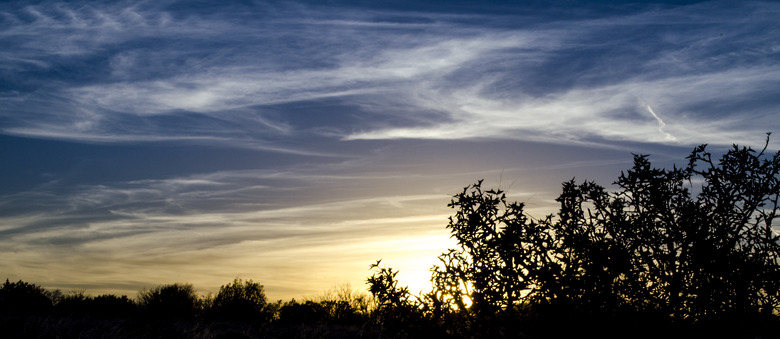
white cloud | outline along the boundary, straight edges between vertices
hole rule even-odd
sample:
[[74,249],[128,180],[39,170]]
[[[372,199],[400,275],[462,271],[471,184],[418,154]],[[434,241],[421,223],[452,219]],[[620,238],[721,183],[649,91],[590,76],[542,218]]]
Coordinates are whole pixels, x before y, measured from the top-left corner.
[[[661,79],[647,80],[638,77],[600,87],[588,88],[574,88],[564,92],[538,97],[521,96],[517,99],[496,100],[484,97],[481,84],[451,93],[437,93],[434,89],[417,88],[432,95],[433,99],[426,103],[431,110],[442,102],[449,102],[454,121],[420,127],[389,128],[359,132],[346,136],[347,140],[372,139],[425,138],[433,139],[500,138],[565,143],[578,143],[590,137],[602,137],[609,140],[683,144],[699,143],[703,140],[716,144],[730,144],[736,141],[749,143],[773,124],[757,124],[751,128],[739,130],[728,124],[736,116],[748,114],[752,112],[718,112],[714,114],[686,111],[687,107],[714,101],[740,101],[753,92],[760,91],[780,75],[780,67],[770,66],[745,69],[736,69],[702,75],[669,76]],[[665,123],[652,110],[650,117],[646,113],[651,101],[654,106],[664,107],[667,118]],[[640,100],[646,102],[644,107],[637,105]]]
[[[778,67],[766,59],[778,45],[756,32],[765,19],[747,27],[740,21],[759,9],[747,5],[734,15],[726,15],[714,5],[679,7],[673,11],[655,10],[604,19],[569,20],[511,28],[463,23],[491,19],[475,16],[466,21],[448,15],[391,13],[422,19],[411,23],[370,21],[381,12],[349,11],[328,16],[298,5],[265,7],[265,20],[251,23],[220,14],[172,16],[146,4],[131,6],[125,4],[77,11],[66,5],[26,8],[33,19],[16,25],[0,36],[6,39],[26,38],[20,52],[3,57],[13,63],[49,65],[48,55],[92,54],[98,58],[107,46],[120,46],[108,55],[107,75],[99,81],[60,86],[54,94],[68,100],[50,104],[65,107],[71,118],[61,115],[52,123],[46,113],[36,112],[37,120],[6,114],[18,124],[4,129],[4,133],[100,142],[163,140],[230,144],[274,150],[248,131],[246,116],[270,131],[291,136],[296,132],[283,113],[273,120],[258,113],[256,107],[337,97],[363,109],[359,112],[331,112],[327,114],[366,114],[365,123],[328,129],[327,136],[340,135],[347,140],[415,138],[451,139],[486,138],[585,143],[598,139],[677,144],[698,143],[703,135],[721,137],[713,144],[750,138],[756,129],[724,127],[734,116],[767,115],[767,106],[739,112],[725,112],[708,108],[727,100],[737,103],[776,86]],[[190,132],[140,123],[127,128],[118,117],[126,115],[149,119],[161,116],[181,116],[186,111],[226,123]],[[636,45],[624,55],[579,56],[580,48],[602,45],[622,47]],[[664,23],[688,22],[698,28],[684,35],[663,30]],[[557,69],[570,67],[559,60],[583,61],[595,60],[591,68],[562,72]],[[649,34],[621,35],[620,30],[639,30],[650,24],[661,28],[659,37]],[[636,101],[644,101],[664,116],[649,117]],[[734,28],[725,39],[718,36],[713,23]],[[571,80],[545,79],[539,72],[549,66],[550,76]],[[740,36],[751,36],[757,47],[740,50],[750,42]],[[725,53],[717,44],[741,49]],[[536,86],[550,86],[546,91],[534,92]],[[690,111],[687,107],[711,110],[707,112]],[[290,41],[294,49],[277,41]],[[760,12],[775,8],[765,4]],[[667,125],[658,131],[659,120]],[[140,41],[153,43],[148,49]]]
[[142,115],[153,114],[175,114],[180,110],[210,113],[256,105],[265,105],[336,96],[344,96],[380,92],[389,88],[394,91],[426,78],[444,76],[481,57],[486,53],[504,48],[521,46],[525,43],[519,34],[494,34],[490,35],[476,35],[470,38],[438,37],[430,41],[416,41],[410,46],[368,46],[369,50],[362,53],[374,55],[366,59],[355,59],[341,55],[338,67],[326,69],[300,69],[279,72],[248,64],[220,66],[180,75],[167,79],[88,86],[72,89],[70,94],[86,107],[98,107]]

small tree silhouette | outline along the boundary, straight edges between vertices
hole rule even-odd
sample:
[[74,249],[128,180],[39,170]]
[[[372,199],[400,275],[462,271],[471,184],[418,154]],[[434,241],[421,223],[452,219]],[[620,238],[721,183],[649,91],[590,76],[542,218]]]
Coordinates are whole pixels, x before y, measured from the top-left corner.
[[268,303],[265,295],[263,286],[250,280],[244,281],[240,279],[236,278],[233,282],[222,286],[213,301],[212,309],[218,317],[226,319],[247,321],[264,323],[270,321],[273,315],[270,309],[268,309]]
[[531,222],[523,212],[524,205],[520,203],[507,203],[505,194],[499,190],[483,190],[480,182],[466,187],[461,193],[457,194],[448,206],[457,209],[455,216],[451,218],[448,226],[461,249],[452,249],[439,257],[441,264],[433,267],[432,281],[435,287],[429,298],[437,301],[445,308],[451,308],[461,312],[468,310],[476,315],[488,315],[512,306],[523,298],[523,291],[527,290],[532,282],[529,269],[534,266],[534,260],[538,259],[532,243],[538,240],[539,235],[532,229],[536,224]]
[[410,335],[419,337],[430,324],[426,323],[419,301],[412,300],[408,287],[399,287],[395,276],[399,273],[391,268],[380,266],[381,259],[370,265],[370,269],[377,271],[367,279],[370,292],[373,296],[377,306],[373,311],[374,318],[380,327],[380,332],[387,332],[394,336],[403,337]]
[[395,278],[399,271],[394,271],[390,268],[380,266],[381,260],[370,266],[371,269],[377,269],[378,271],[366,280],[369,285],[369,290],[377,301],[377,309],[395,309],[408,307],[411,303],[410,298],[410,294],[407,287],[398,287],[398,280]]

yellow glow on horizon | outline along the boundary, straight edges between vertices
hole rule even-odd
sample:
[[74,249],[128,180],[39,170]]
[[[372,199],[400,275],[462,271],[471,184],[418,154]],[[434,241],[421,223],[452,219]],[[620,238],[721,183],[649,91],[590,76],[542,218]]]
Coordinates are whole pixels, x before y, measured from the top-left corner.
[[[107,222],[98,221],[75,231],[55,229],[23,236],[37,242],[60,237],[77,237],[88,238],[100,235],[96,240],[80,245],[80,253],[33,246],[14,247],[14,261],[0,265],[11,279],[21,279],[41,285],[48,289],[82,290],[91,295],[107,294],[125,295],[134,299],[138,291],[170,283],[192,283],[199,294],[217,293],[219,287],[237,278],[254,281],[264,285],[269,300],[287,300],[318,296],[337,285],[348,283],[357,291],[367,292],[366,279],[373,273],[368,266],[382,258],[382,264],[398,272],[398,287],[407,286],[412,294],[417,295],[431,291],[431,267],[439,263],[437,256],[456,246],[446,226],[449,211],[438,195],[366,200],[362,199],[300,207],[290,211],[203,213],[174,217],[157,213],[135,214],[126,219]],[[125,235],[120,232],[133,229],[149,229],[149,231]],[[25,263],[40,262],[33,271]],[[383,202],[397,200],[404,202],[397,206]],[[86,262],[82,255],[88,255],[90,259]],[[378,204],[381,208],[367,208]]]

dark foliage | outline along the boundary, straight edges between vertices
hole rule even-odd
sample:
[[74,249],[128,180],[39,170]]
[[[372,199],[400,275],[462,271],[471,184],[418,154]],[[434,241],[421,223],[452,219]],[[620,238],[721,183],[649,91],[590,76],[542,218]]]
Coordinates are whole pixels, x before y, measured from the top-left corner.
[[21,281],[13,283],[7,279],[0,289],[0,314],[7,315],[39,315],[48,314],[52,306],[52,302],[46,294],[43,288],[34,284]]
[[312,301],[298,302],[294,299],[281,306],[279,314],[279,319],[278,323],[285,326],[308,325],[312,325],[320,323],[328,319],[328,314],[327,309],[322,304]]
[[354,291],[349,284],[343,284],[335,287],[315,299],[299,302],[294,299],[281,305],[278,315],[278,319],[273,325],[276,334],[283,337],[305,338],[309,337],[324,338],[369,338],[378,337],[380,332],[376,330],[372,317],[376,314],[371,309],[372,301],[367,293]]
[[54,314],[61,316],[84,317],[90,317],[102,319],[106,319],[127,318],[135,315],[137,310],[136,304],[126,296],[119,297],[114,295],[101,295],[94,297],[81,293],[74,293],[69,295],[61,297],[54,307]]
[[137,310],[136,304],[125,295],[119,296],[104,294],[92,298],[89,309],[90,308],[96,317],[100,317],[119,318],[131,316],[135,314]]
[[211,309],[211,315],[219,319],[223,319],[236,320],[261,324],[266,323],[273,319],[274,309],[268,303],[265,295],[263,286],[250,280],[246,281],[240,279],[236,279],[231,283],[221,286],[219,292],[212,302]]
[[368,278],[369,290],[374,297],[377,304],[374,313],[381,326],[385,327],[386,331],[399,336],[409,330],[412,326],[413,322],[419,319],[420,315],[417,311],[416,305],[410,299],[410,294],[407,287],[399,287],[396,277],[398,272],[391,268],[381,267],[380,260],[371,265],[371,269],[376,269],[377,272]]
[[194,319],[200,309],[200,304],[198,296],[193,286],[189,284],[174,283],[160,286],[149,290],[144,290],[139,292],[138,303],[143,315],[151,319],[160,320],[190,320]]
[[[190,284],[170,284],[139,292],[137,303],[125,296],[103,295],[93,297],[79,291],[63,295],[59,290],[47,291],[36,285],[24,282],[7,283],[3,289],[2,308],[8,312],[0,313],[0,337],[17,338],[269,338],[350,338],[377,337],[380,332],[374,327],[368,307],[369,302],[361,293],[354,293],[348,288],[339,290],[319,301],[297,302],[293,300],[282,305],[281,301],[269,304],[261,284],[237,279],[221,287],[217,296],[200,298]],[[48,298],[36,306],[28,301],[42,300],[41,296]]]

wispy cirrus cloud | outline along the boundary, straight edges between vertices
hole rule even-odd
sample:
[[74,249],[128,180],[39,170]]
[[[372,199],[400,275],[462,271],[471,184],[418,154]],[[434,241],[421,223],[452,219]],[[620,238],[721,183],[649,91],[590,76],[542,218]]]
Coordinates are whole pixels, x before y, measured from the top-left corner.
[[[630,79],[623,83],[594,88],[578,88],[542,97],[528,97],[516,99],[492,100],[482,96],[483,89],[479,87],[456,92],[443,98],[436,98],[434,102],[450,102],[454,120],[430,126],[390,128],[360,132],[347,136],[349,140],[362,139],[430,138],[435,139],[484,138],[500,138],[562,143],[575,143],[586,142],[592,138],[663,143],[694,144],[704,138],[716,144],[747,143],[773,126],[770,101],[761,107],[746,106],[735,112],[728,112],[696,109],[703,106],[737,102],[754,92],[763,92],[766,86],[773,86],[780,72],[776,67],[758,67],[751,69],[738,69],[716,74],[681,76],[649,81],[638,79]],[[734,124],[737,116],[750,117],[741,127]],[[664,111],[648,111],[649,102]],[[659,121],[664,121],[663,130],[658,129]],[[754,124],[756,118],[768,124]],[[736,126],[741,131],[733,131]]]
[[[316,11],[304,5],[251,7],[246,10],[264,20],[228,16],[229,6],[209,13],[179,13],[171,9],[172,4],[142,5],[28,6],[4,14],[11,27],[0,37],[17,47],[15,53],[6,52],[6,68],[48,64],[38,72],[69,72],[68,65],[100,60],[90,73],[38,89],[50,95],[34,112],[17,104],[8,106],[5,133],[100,142],[126,142],[136,140],[163,140],[264,145],[270,136],[294,136],[300,117],[267,114],[269,106],[334,98],[353,109],[323,113],[334,116],[364,116],[329,131],[347,140],[414,138],[503,138],[539,141],[584,142],[596,139],[664,143],[688,143],[704,135],[726,135],[717,121],[728,121],[736,115],[766,115],[776,103],[766,96],[760,105],[752,101],[747,112],[723,112],[721,102],[741,103],[740,98],[764,93],[775,84],[777,43],[769,37],[777,30],[768,14],[779,10],[769,3],[745,4],[735,11],[713,3],[629,13],[602,18],[562,17],[559,21],[513,27],[503,20],[496,24],[475,24],[487,16],[345,10],[336,13],[323,6]],[[672,139],[657,131],[640,100],[649,103],[665,121]],[[742,140],[757,131],[747,126],[716,143],[728,142],[738,132]],[[10,103],[23,92],[12,89],[3,101]],[[375,21],[382,16],[416,20]],[[393,113],[387,107],[404,107]],[[189,121],[181,129],[177,121]],[[687,34],[677,34],[682,25]]]

